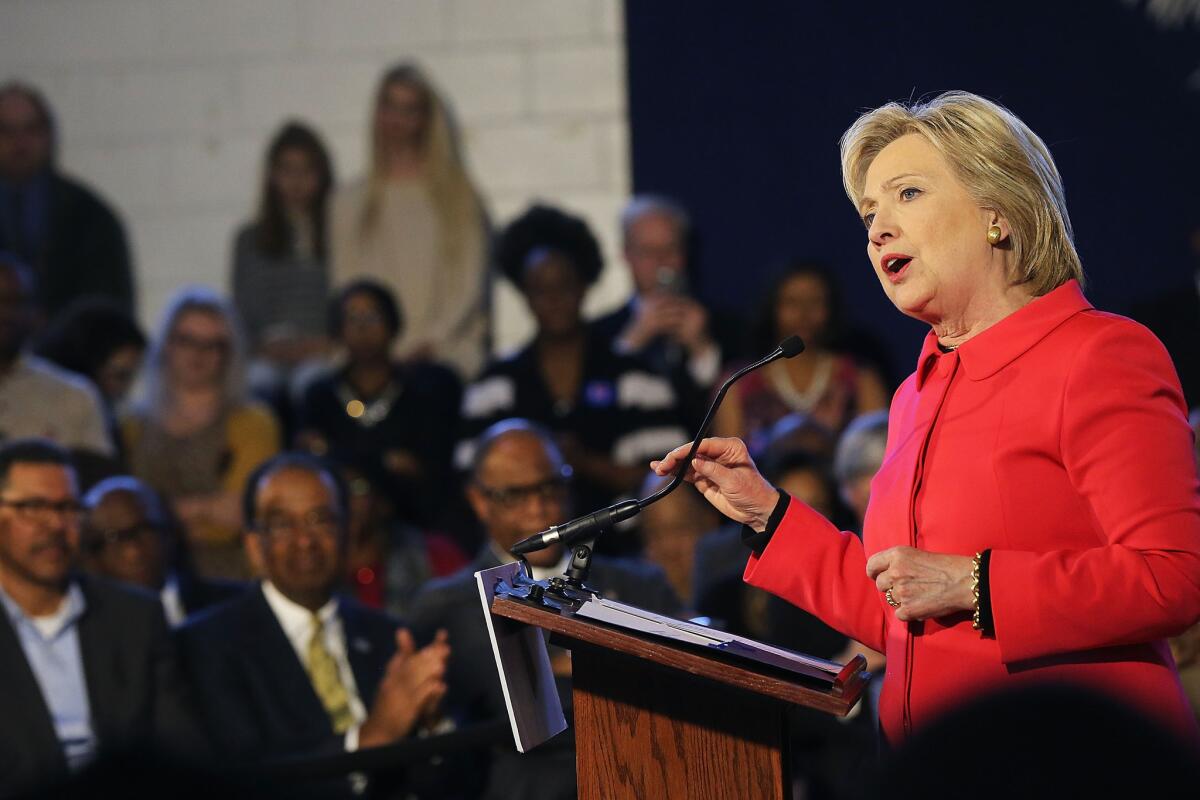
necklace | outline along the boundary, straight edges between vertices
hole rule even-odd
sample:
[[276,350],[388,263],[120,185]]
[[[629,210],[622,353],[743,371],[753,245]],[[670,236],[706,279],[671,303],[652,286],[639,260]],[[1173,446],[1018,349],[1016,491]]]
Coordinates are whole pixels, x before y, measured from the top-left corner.
[[768,376],[777,394],[784,403],[793,410],[809,412],[817,405],[828,389],[834,366],[834,358],[822,357],[818,363],[810,381],[808,388],[802,391],[796,388],[782,361],[768,367]]
[[390,412],[403,387],[399,381],[393,379],[379,396],[369,401],[363,401],[352,392],[347,382],[340,382],[337,389],[337,395],[342,404],[345,413],[363,427],[369,428],[375,426],[386,418]]

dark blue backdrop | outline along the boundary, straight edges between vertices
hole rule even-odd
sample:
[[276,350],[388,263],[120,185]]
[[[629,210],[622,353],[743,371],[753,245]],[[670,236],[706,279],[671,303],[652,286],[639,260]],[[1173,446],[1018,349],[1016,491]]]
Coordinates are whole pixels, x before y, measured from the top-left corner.
[[924,328],[891,309],[865,257],[865,234],[841,188],[837,139],[862,109],[957,87],[982,94],[1008,105],[1048,143],[1060,169],[1093,304],[1124,312],[1135,302],[1188,283],[1195,265],[1187,239],[1200,224],[1199,136],[1200,87],[1187,88],[1188,77],[1200,67],[1200,31],[1195,27],[1164,31],[1137,8],[1112,0],[1078,3],[1014,0],[1001,4],[880,2],[735,4],[689,0],[626,1],[633,182],[636,191],[675,195],[691,210],[698,230],[697,283],[701,297],[714,306],[735,310],[752,308],[773,265],[791,255],[815,256],[833,265],[843,280],[849,318],[886,340],[901,375],[910,371]]

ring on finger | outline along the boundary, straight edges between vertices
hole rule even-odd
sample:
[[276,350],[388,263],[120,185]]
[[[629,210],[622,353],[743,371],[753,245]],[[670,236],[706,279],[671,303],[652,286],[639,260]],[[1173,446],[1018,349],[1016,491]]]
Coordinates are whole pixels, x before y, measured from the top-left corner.
[[900,607],[901,603],[895,600],[892,588],[890,588],[885,591],[885,597],[886,601],[891,607],[896,608]]

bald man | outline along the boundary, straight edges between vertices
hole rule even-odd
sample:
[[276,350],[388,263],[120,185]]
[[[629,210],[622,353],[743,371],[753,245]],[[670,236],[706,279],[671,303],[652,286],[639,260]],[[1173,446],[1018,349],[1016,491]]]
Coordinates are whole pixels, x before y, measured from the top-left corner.
[[[466,491],[468,500],[486,534],[486,543],[473,562],[456,575],[430,583],[413,604],[412,623],[419,639],[444,628],[454,644],[447,671],[446,705],[460,716],[482,720],[504,718],[506,711],[473,573],[514,560],[508,551],[518,540],[568,519],[572,515],[568,498],[571,471],[547,431],[525,420],[511,419],[492,425],[480,438]],[[569,731],[530,754],[500,753],[493,765],[487,797],[575,798],[573,734]],[[671,616],[682,608],[662,569],[644,561],[593,557],[589,583],[605,596]],[[563,573],[571,556],[557,545],[527,556],[536,579]],[[554,660],[564,709],[570,710],[569,661],[561,651]]]

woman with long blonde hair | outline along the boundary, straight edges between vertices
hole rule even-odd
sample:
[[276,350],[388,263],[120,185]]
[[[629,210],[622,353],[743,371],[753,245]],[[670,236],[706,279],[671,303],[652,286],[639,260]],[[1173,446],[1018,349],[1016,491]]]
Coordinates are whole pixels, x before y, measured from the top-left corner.
[[370,165],[367,174],[340,190],[334,198],[331,228],[333,272],[337,285],[359,278],[374,278],[392,287],[403,300],[409,323],[396,348],[402,357],[443,359],[469,378],[481,364],[485,329],[484,300],[487,230],[483,207],[463,164],[445,105],[424,73],[412,63],[401,63],[384,72],[377,88],[371,122]]

